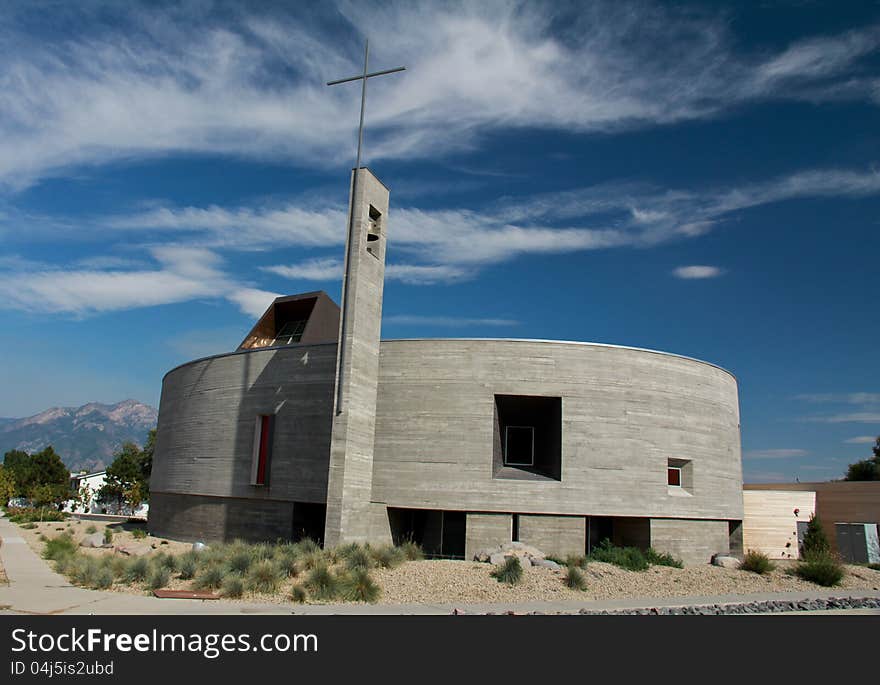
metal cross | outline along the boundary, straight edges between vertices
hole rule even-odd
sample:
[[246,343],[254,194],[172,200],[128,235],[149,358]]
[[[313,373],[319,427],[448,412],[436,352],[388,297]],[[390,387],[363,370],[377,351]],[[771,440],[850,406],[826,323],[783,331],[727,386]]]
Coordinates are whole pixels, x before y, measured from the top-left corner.
[[351,247],[354,242],[354,206],[358,188],[358,180],[361,161],[367,81],[369,78],[403,71],[406,67],[401,67],[369,73],[368,69],[369,49],[369,40],[365,44],[365,50],[363,74],[327,82],[328,86],[340,84],[358,80],[362,80],[362,88],[356,164],[352,190],[348,235],[346,244],[345,269],[342,299],[342,323],[339,344],[339,366],[337,376],[336,401],[336,414],[342,414],[345,339],[347,328],[347,318],[346,314],[349,283],[349,256]]

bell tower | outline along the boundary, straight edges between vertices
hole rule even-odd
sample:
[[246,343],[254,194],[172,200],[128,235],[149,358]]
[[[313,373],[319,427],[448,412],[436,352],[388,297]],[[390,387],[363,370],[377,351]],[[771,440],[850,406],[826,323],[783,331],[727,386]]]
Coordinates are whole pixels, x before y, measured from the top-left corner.
[[351,222],[346,252],[341,324],[337,357],[336,396],[331,439],[324,543],[327,548],[353,541],[366,542],[372,537],[372,523],[374,516],[384,515],[384,505],[371,505],[372,475],[382,307],[384,283],[386,236],[389,191],[367,167],[352,171],[352,189],[349,208]]

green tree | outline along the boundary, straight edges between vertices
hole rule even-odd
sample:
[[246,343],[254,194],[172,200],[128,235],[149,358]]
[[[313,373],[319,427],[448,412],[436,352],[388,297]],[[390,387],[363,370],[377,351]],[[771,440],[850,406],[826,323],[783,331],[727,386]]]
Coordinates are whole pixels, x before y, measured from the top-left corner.
[[33,469],[30,455],[26,452],[19,450],[12,450],[5,453],[3,466],[5,471],[7,472],[14,482],[14,497],[23,497],[27,496],[27,491],[34,485],[33,478]]
[[11,471],[0,464],[0,505],[5,506],[9,500],[15,496],[15,481]]
[[830,544],[826,536],[819,517],[814,514],[810,518],[804,535],[803,544],[804,556],[819,553],[827,553],[830,549]]
[[114,460],[107,469],[103,485],[99,490],[99,497],[105,501],[115,500],[120,508],[126,500],[126,495],[135,485],[139,485],[142,481],[142,452],[136,444],[131,442],[126,442],[116,454]]
[[149,485],[151,474],[157,429],[153,428],[149,433],[141,453],[140,466],[141,473],[140,484],[140,490],[143,500],[149,499]]
[[880,436],[878,436],[872,449],[874,456],[870,458],[853,463],[849,465],[844,479],[848,481],[873,481],[880,480]]

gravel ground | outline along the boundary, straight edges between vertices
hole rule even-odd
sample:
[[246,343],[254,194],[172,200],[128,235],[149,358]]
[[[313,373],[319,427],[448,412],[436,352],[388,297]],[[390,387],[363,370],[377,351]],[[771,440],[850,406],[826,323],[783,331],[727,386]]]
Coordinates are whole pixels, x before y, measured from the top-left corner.
[[[513,586],[500,583],[490,576],[493,566],[484,563],[441,560],[406,562],[396,569],[374,569],[370,573],[382,589],[381,603],[385,604],[526,602],[533,601],[579,601],[699,595],[740,594],[768,592],[809,591],[823,588],[785,573],[785,569],[795,566],[794,562],[778,561],[776,570],[764,576],[748,572],[705,565],[680,569],[657,566],[643,572],[631,572],[606,563],[591,562],[584,573],[588,588],[584,591],[571,590],[563,584],[564,572],[532,567],[525,570],[521,584]],[[37,524],[32,530],[21,529],[22,535],[37,553],[42,551],[41,533],[50,538],[69,530],[77,541],[85,535],[85,529],[93,524],[100,533],[108,524],[114,531],[114,545],[147,543],[157,552],[179,554],[190,549],[190,544],[150,537],[136,539],[119,524],[70,521]],[[880,590],[880,572],[858,566],[846,566],[847,572],[839,588]],[[282,585],[275,596],[246,594],[242,601],[286,602],[291,587],[302,579],[294,579]],[[115,584],[112,589],[120,592],[143,593],[144,588]],[[172,589],[187,589],[191,583],[174,578],[168,587]],[[87,554],[113,554],[113,549],[80,549]]]

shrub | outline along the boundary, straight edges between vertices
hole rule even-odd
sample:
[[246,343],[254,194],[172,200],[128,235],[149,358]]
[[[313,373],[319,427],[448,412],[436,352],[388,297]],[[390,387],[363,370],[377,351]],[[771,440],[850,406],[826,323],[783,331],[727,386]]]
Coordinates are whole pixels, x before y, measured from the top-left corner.
[[157,566],[165,569],[172,573],[177,570],[178,560],[175,556],[161,553],[154,558],[154,562]]
[[290,598],[292,602],[299,603],[304,603],[307,598],[307,593],[305,589],[302,585],[296,585],[291,588],[290,594]]
[[372,565],[372,558],[370,552],[366,549],[358,546],[348,552],[344,557],[346,566],[350,571],[361,570],[368,570]]
[[169,569],[157,565],[152,569],[147,578],[147,586],[149,590],[156,590],[166,586],[169,583],[171,575]]
[[300,566],[305,570],[312,570],[326,565],[326,560],[323,552],[319,549],[307,553],[301,556],[299,560]]
[[416,561],[424,559],[424,554],[422,548],[416,543],[410,540],[403,543],[399,547],[408,561]]
[[188,580],[192,579],[196,573],[198,565],[194,553],[188,552],[183,554],[178,561],[178,571],[180,579]]
[[570,588],[577,590],[583,591],[587,589],[587,583],[582,571],[577,566],[568,566],[566,571],[565,580],[565,584]]
[[231,553],[228,559],[227,564],[228,569],[234,573],[237,573],[242,575],[246,574],[254,563],[254,556],[252,551],[246,548],[237,549]]
[[336,597],[338,590],[338,582],[336,577],[331,573],[326,565],[319,565],[312,569],[308,576],[305,584],[313,597],[319,600],[330,600]]
[[147,535],[147,531],[141,528],[136,528],[131,531],[132,535],[135,539],[144,539]]
[[310,538],[304,538],[293,545],[296,549],[298,555],[302,556],[307,554],[321,551],[320,547],[315,541]]
[[97,529],[95,525],[88,525],[84,532],[89,535],[93,534],[97,532]]
[[244,592],[244,584],[241,578],[233,575],[234,576],[227,576],[221,585],[221,595],[228,598],[240,598]]
[[28,530],[31,530],[37,528],[37,527],[36,523],[30,522],[32,523],[26,523],[21,525],[21,528]]
[[209,565],[200,571],[192,583],[196,589],[217,589],[221,586],[224,579],[224,574],[222,569],[216,565]]
[[756,550],[748,550],[745,554],[743,560],[739,565],[739,569],[759,574],[765,574],[775,570],[775,564],[768,558],[766,554]]
[[275,553],[273,546],[266,543],[260,543],[250,547],[250,551],[253,559],[257,561],[272,559]]
[[804,556],[804,561],[800,562],[795,569],[796,575],[805,580],[827,587],[838,585],[844,576],[844,570],[838,559],[828,552],[812,552]]
[[826,536],[818,516],[812,515],[807,525],[803,541],[803,551],[805,557],[812,554],[820,554],[830,552],[830,544]]
[[150,561],[145,557],[137,557],[130,562],[127,567],[124,576],[125,580],[130,583],[135,582],[141,582],[145,580],[150,572]]
[[109,557],[108,565],[115,578],[123,578],[128,566],[128,561],[126,557],[113,555],[115,556]]
[[43,558],[48,560],[57,561],[63,557],[77,552],[77,546],[70,534],[64,533],[62,535],[46,540],[43,552]]
[[67,514],[51,508],[15,508],[11,507],[7,509],[7,517],[9,521],[16,524],[38,522],[54,522],[66,520]]
[[682,569],[684,563],[680,560],[667,553],[661,553],[649,547],[645,555],[647,562],[652,565],[656,565],[672,567]]
[[294,554],[287,552],[283,552],[283,553],[276,555],[275,562],[280,572],[288,577],[294,577],[298,575],[299,569],[298,560]]
[[272,561],[264,560],[253,565],[249,572],[247,577],[249,587],[255,591],[270,594],[276,591],[282,575],[278,567]]
[[113,530],[109,528],[105,528],[104,533],[104,544],[111,544],[113,539],[113,534],[114,536]]
[[589,556],[590,560],[614,564],[622,568],[633,571],[643,571],[648,569],[649,564],[643,552],[639,549],[635,547],[618,547],[613,545],[609,540],[605,539],[594,549]]
[[496,578],[497,582],[506,583],[512,585],[519,583],[522,579],[523,571],[520,561],[517,557],[507,557],[502,565],[491,572],[492,577]]
[[89,556],[77,555],[70,563],[67,567],[67,575],[74,584],[86,587],[96,587],[98,583],[100,573],[102,569],[100,564],[96,558]]
[[91,587],[98,589],[108,589],[113,585],[115,578],[114,571],[109,567],[105,566],[100,568],[96,574],[94,579],[94,583]]
[[394,569],[406,560],[406,556],[403,550],[389,545],[387,545],[373,550],[373,557],[377,565],[383,568]]
[[358,601],[372,603],[377,601],[381,593],[381,591],[377,584],[373,581],[366,569],[359,568],[354,570],[348,575],[342,578],[339,582],[339,594],[345,599],[349,601]]

